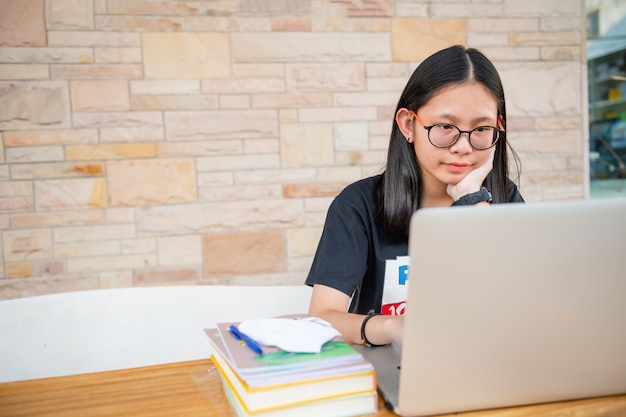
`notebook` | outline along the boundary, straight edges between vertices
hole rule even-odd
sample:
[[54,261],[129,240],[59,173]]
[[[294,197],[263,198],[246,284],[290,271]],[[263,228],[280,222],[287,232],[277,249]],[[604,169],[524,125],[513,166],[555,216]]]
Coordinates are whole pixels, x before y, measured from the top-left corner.
[[403,344],[374,348],[359,347],[359,351],[376,367],[379,389],[388,407],[401,416],[422,416],[626,393],[626,198],[561,202],[423,209],[413,214],[409,243],[410,263],[407,306]]

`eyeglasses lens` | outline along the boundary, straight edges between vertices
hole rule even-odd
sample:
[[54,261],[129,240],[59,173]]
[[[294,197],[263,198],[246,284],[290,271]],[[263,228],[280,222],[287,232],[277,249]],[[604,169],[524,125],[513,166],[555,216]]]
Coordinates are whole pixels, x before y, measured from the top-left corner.
[[[432,144],[438,147],[448,147],[453,145],[458,139],[461,133],[459,129],[455,126],[446,124],[438,124],[431,127],[429,131],[429,138]],[[499,131],[493,127],[485,126],[487,127],[478,127],[469,132],[470,145],[476,149],[487,149],[493,146],[499,138]]]

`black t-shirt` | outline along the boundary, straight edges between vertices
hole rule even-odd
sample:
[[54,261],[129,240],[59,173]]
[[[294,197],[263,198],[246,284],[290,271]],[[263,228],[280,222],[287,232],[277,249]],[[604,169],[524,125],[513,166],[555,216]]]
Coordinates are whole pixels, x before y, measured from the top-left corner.
[[[383,304],[383,293],[390,291],[385,282],[386,267],[399,258],[408,256],[408,237],[400,238],[388,235],[383,229],[381,222],[377,220],[377,188],[383,176],[379,175],[360,180],[348,186],[334,199],[329,208],[321,238],[309,273],[305,283],[309,285],[320,284],[334,288],[352,297],[350,312],[365,314],[372,309],[380,313]],[[524,202],[515,184],[510,180],[509,202]]]

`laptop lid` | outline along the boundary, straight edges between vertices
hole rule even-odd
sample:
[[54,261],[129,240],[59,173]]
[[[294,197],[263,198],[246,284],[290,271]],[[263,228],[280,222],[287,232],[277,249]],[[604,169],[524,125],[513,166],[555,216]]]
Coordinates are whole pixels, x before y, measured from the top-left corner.
[[[379,389],[398,415],[420,416],[626,393],[626,228],[626,198],[548,203],[493,205],[489,208],[467,207],[424,209],[415,213],[411,223],[409,253],[411,259],[406,318],[399,376],[399,393],[385,392],[385,386],[393,386],[393,381],[384,383],[379,372]],[[372,354],[377,348],[363,350],[378,370],[385,367],[384,378],[393,378],[399,349],[383,349],[375,355],[387,357],[383,366]]]

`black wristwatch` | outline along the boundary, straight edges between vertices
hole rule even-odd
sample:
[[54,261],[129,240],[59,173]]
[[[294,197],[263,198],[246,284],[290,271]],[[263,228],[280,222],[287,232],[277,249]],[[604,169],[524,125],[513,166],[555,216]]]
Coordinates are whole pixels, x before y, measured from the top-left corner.
[[478,191],[473,193],[467,194],[461,197],[457,200],[452,203],[452,206],[467,205],[474,205],[481,202],[485,202],[485,201],[490,203],[492,200],[492,195],[488,189],[483,187]]

